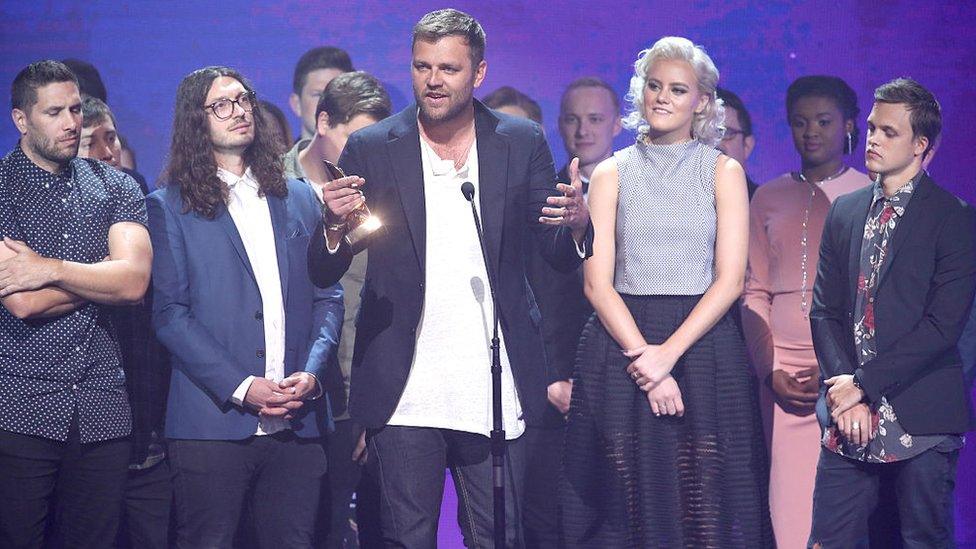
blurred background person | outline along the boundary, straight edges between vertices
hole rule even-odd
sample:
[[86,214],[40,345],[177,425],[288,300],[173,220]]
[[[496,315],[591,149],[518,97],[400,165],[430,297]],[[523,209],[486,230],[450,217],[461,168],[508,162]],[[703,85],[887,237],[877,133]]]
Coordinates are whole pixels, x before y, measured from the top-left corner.
[[848,156],[859,141],[857,96],[852,88],[840,78],[829,76],[804,76],[792,82],[786,93],[786,115],[801,166],[760,186],[751,204],[750,221],[749,270],[742,305],[742,323],[753,364],[761,383],[760,393],[770,454],[770,510],[778,546],[784,548],[805,547],[810,530],[813,491],[821,430],[813,413],[819,390],[818,365],[812,342],[809,317],[813,285],[816,276],[822,229],[830,205],[836,198],[872,183],[866,175],[848,166]]
[[340,74],[354,70],[349,54],[343,49],[332,46],[324,46],[310,49],[302,55],[296,65],[293,77],[293,90],[289,98],[289,104],[292,111],[301,121],[301,130],[298,139],[310,138],[315,132],[316,123],[315,118],[316,107],[325,87],[332,79]]
[[541,125],[543,121],[542,112],[538,103],[529,96],[510,86],[502,86],[485,96],[482,101],[486,106],[504,113],[529,119]]
[[[161,436],[169,382],[169,354],[156,339],[151,326],[151,281],[145,297],[139,305],[112,307],[110,313],[116,329],[132,416],[131,450],[118,544],[125,547],[156,549],[167,548],[172,491],[164,441]],[[93,96],[86,96],[82,102],[82,129],[78,157],[100,160],[120,170],[121,147],[115,116],[103,101]],[[148,193],[145,179],[137,173],[123,169],[135,178],[144,194]]]
[[[725,131],[718,147],[723,153],[736,160],[745,169],[755,146],[751,116],[739,96],[732,91],[719,87],[717,91],[718,98],[722,100],[725,108]],[[758,186],[749,176],[747,169],[746,178],[749,196],[751,201]]]

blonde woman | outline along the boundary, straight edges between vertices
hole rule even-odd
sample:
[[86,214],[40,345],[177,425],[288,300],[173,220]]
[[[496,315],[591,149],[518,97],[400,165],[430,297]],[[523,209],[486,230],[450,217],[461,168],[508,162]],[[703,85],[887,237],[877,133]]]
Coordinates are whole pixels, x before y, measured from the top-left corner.
[[683,38],[665,37],[638,55],[628,97],[633,107],[624,124],[638,133],[637,142],[598,165],[591,180],[589,202],[595,233],[593,256],[584,265],[585,291],[596,312],[587,325],[579,347],[576,378],[567,434],[567,538],[570,545],[612,547],[767,547],[773,545],[767,499],[766,461],[754,380],[747,365],[744,344],[728,312],[743,289],[748,243],[748,201],[743,167],[714,148],[722,136],[724,111],[715,94],[719,73],[702,48]]

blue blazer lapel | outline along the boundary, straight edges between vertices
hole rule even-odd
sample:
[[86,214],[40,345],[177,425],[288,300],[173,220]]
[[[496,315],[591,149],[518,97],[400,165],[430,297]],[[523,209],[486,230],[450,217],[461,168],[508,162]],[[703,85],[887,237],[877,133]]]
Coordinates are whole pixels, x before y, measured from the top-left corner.
[[287,245],[285,232],[288,226],[288,214],[285,199],[272,196],[267,196],[267,200],[274,234],[275,245],[283,303],[287,303],[288,282],[289,278],[288,273],[289,266]]
[[241,260],[246,271],[252,279],[256,281],[251,264],[248,257],[241,238],[233,219],[225,205],[220,207],[215,219],[217,223],[221,226],[237,252]]
[[500,252],[505,215],[509,150],[509,143],[503,136],[495,131],[498,120],[476,102],[476,128],[478,155],[479,195],[480,212],[484,229],[484,235],[492,272],[497,273],[499,268]]
[[421,158],[419,130],[416,117],[416,108],[406,109],[401,115],[401,124],[391,130],[387,149],[390,157],[391,167],[396,183],[394,187],[399,198],[407,223],[416,256],[422,273],[425,267],[426,214],[422,162]]

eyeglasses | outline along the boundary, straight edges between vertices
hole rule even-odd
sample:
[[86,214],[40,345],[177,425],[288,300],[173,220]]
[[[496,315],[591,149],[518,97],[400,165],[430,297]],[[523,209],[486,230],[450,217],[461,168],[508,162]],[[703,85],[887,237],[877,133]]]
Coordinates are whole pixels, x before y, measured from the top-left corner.
[[235,106],[239,106],[244,112],[249,113],[253,112],[256,99],[254,92],[245,92],[236,99],[221,98],[208,105],[204,105],[204,109],[209,109],[213,112],[214,116],[220,120],[225,120],[231,118],[235,110]]
[[741,130],[732,128],[725,128],[724,134],[721,141],[729,141],[733,139],[737,136],[741,135],[745,136],[745,132]]

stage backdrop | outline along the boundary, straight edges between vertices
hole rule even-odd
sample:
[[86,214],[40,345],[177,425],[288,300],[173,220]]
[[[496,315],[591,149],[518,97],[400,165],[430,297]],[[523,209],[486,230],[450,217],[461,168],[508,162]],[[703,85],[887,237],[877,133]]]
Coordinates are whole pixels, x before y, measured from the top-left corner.
[[[757,147],[746,169],[759,183],[798,166],[785,120],[784,95],[789,82],[802,75],[827,74],[843,77],[859,94],[861,136],[874,87],[897,76],[912,76],[934,91],[942,105],[945,119],[943,143],[930,170],[936,180],[969,201],[976,199],[972,158],[976,120],[976,34],[971,29],[976,12],[972,3],[868,2],[847,1],[794,3],[744,0],[659,2],[640,0],[573,2],[492,2],[461,0],[451,3],[354,1],[131,2],[3,1],[0,5],[0,82],[7,87],[21,67],[38,59],[74,57],[89,60],[100,69],[121,129],[138,155],[139,169],[152,181],[158,177],[167,149],[176,85],[186,73],[209,64],[235,66],[251,79],[260,95],[287,110],[294,63],[305,50],[318,45],[336,45],[349,50],[356,68],[376,74],[388,87],[397,110],[412,102],[409,68],[411,26],[427,11],[450,6],[469,12],[480,20],[487,33],[488,76],[476,95],[480,97],[502,85],[512,85],[539,101],[558,166],[567,161],[556,126],[559,96],[565,85],[580,75],[605,77],[622,95],[626,92],[636,53],[664,35],[683,35],[705,46],[721,72],[721,84],[740,95],[753,115]],[[976,544],[976,454],[971,444],[959,465],[957,538]],[[0,126],[0,149],[13,148],[18,135],[10,122]],[[849,163],[863,170],[863,141]],[[623,131],[616,146],[628,145],[634,136]],[[293,131],[298,129],[297,119],[291,115]]]

